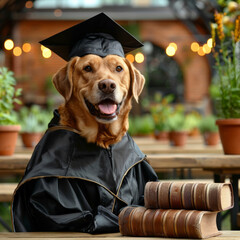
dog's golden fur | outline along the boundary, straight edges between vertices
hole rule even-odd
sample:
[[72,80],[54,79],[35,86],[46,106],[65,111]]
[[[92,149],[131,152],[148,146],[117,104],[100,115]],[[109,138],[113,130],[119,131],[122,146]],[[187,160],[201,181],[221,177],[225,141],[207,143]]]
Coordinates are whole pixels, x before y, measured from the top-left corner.
[[[138,97],[142,91],[145,81],[143,76],[127,59],[114,55],[109,55],[104,58],[94,55],[87,55],[83,57],[74,57],[61,69],[53,76],[53,82],[56,88],[65,99],[65,103],[59,107],[60,119],[60,124],[68,126],[78,130],[82,136],[86,138],[88,142],[93,142],[102,147],[107,148],[112,144],[119,142],[128,129],[128,115],[132,106],[131,101],[133,96],[138,102]],[[102,94],[99,89],[99,82],[105,79],[110,79],[114,81],[116,88],[114,91],[114,95],[115,101],[121,105],[116,119],[108,121],[102,120],[91,114],[85,100],[89,101],[95,107],[101,99]],[[120,65],[120,71],[117,70]],[[91,68],[85,68],[89,66]]]

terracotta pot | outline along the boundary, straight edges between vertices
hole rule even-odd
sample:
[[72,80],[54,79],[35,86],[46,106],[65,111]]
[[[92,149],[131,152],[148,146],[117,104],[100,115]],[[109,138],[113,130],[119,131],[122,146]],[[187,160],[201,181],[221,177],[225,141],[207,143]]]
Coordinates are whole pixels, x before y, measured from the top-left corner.
[[0,126],[0,155],[13,155],[13,154],[15,150],[18,134],[19,130],[20,132],[21,126],[19,125],[6,125],[4,126]]
[[218,144],[220,139],[219,134],[218,132],[207,132],[203,134],[204,139],[204,143],[207,145],[213,146]]
[[188,132],[186,131],[172,131],[170,135],[170,137],[171,145],[176,146],[184,146],[186,143],[188,136]]
[[22,141],[25,147],[35,147],[38,143],[42,137],[43,133],[39,132],[35,133],[22,132],[24,133],[21,133]]
[[160,140],[168,140],[169,138],[169,132],[165,131],[156,131],[154,134],[155,139]]
[[220,137],[223,148],[223,150],[225,154],[240,154],[240,119],[220,119],[216,121],[217,126],[218,125]]
[[200,136],[200,132],[198,128],[194,128],[189,132],[189,136],[192,137],[196,137]]

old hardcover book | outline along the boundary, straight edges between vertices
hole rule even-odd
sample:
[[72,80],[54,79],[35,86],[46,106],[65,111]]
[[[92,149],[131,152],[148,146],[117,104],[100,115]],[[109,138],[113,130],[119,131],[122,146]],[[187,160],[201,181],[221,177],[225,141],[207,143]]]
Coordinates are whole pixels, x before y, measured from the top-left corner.
[[204,211],[192,210],[187,210],[179,209],[181,210],[171,209],[148,209],[144,207],[126,207],[119,213],[119,226],[121,234],[127,236],[156,236],[160,237],[199,238],[206,238],[214,236],[221,235],[217,228],[216,221],[217,212]]
[[148,182],[145,187],[144,199],[146,208],[176,209],[202,210],[213,211],[221,211],[229,209],[233,207],[233,194],[232,185],[229,183],[202,183],[178,182],[163,182]]

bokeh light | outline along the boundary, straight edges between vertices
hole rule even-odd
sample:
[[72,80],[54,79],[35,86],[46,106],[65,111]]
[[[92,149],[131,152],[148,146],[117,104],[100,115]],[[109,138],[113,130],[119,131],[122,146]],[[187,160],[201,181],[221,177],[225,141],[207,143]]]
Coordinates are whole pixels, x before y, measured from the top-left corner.
[[20,56],[22,53],[22,49],[21,48],[17,46],[17,47],[14,48],[13,51],[14,56]]
[[205,54],[204,49],[203,51],[203,47],[199,47],[199,48],[198,52],[199,56],[204,56]]
[[171,57],[175,55],[176,51],[174,47],[169,45],[166,49],[166,54]]
[[144,60],[144,55],[141,53],[137,53],[135,56],[135,61],[138,63],[142,63]]
[[51,50],[47,48],[44,48],[42,51],[42,56],[45,58],[50,58],[52,54]]
[[211,52],[211,48],[207,45],[209,44],[204,44],[203,46],[203,50],[205,54],[209,54]]
[[6,39],[8,40],[5,40],[4,44],[4,48],[7,50],[9,50],[13,49],[14,45],[14,42],[10,39]]
[[212,38],[209,38],[207,41],[207,46],[208,44],[209,48],[212,48],[213,47],[212,43],[213,44]]
[[127,54],[126,56],[126,60],[127,58],[132,64],[134,61],[134,56],[131,54]]
[[57,17],[61,17],[62,15],[62,10],[60,9],[55,9],[54,11],[54,15]]
[[197,42],[193,42],[191,45],[191,50],[194,52],[198,52],[200,47],[198,43]]
[[177,49],[177,44],[173,42],[172,42],[168,45],[174,48],[175,50],[176,52],[178,48]]
[[33,2],[29,0],[30,1],[26,1],[25,6],[25,7],[29,9],[33,7]]
[[31,51],[31,44],[29,43],[24,43],[22,47],[23,51],[26,52],[26,53]]

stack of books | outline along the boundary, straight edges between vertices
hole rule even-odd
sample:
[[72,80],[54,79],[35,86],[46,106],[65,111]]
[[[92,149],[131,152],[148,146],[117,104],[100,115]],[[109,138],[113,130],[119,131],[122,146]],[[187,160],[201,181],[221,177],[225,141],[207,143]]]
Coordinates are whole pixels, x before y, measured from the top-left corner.
[[119,215],[119,227],[122,235],[131,236],[153,236],[164,237],[187,238],[206,238],[216,236],[220,234],[217,227],[217,212],[224,211],[233,207],[233,191],[230,183],[200,183],[178,182],[148,182],[145,187],[144,199],[145,203],[145,207],[135,207],[129,206],[124,208]]

